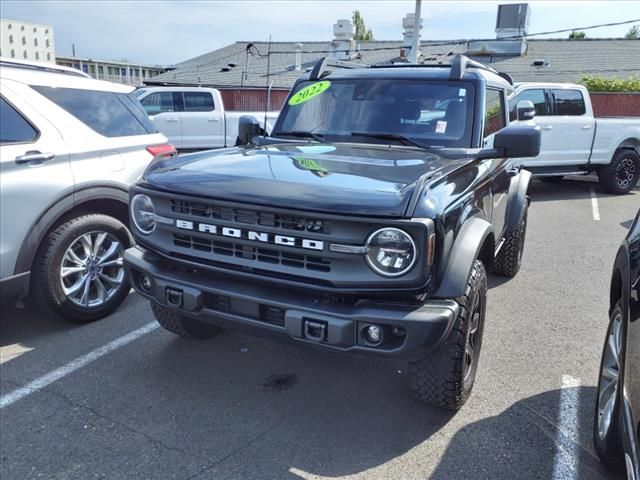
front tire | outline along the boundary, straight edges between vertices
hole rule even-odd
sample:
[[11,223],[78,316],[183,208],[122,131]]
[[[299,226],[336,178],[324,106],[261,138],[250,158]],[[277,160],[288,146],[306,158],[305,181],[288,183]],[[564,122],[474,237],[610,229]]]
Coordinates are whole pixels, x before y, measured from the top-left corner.
[[415,396],[422,402],[455,411],[461,408],[469,397],[474,383],[481,349],[486,309],[487,275],[482,261],[476,259],[463,296],[457,299],[460,309],[452,329],[444,343],[434,352],[419,360],[409,362],[410,387]]
[[640,176],[640,156],[635,150],[629,149],[620,149],[615,152],[610,164],[601,167],[598,172],[599,180],[601,186],[607,193],[618,194],[625,194],[630,192],[636,185]]
[[217,335],[223,330],[219,327],[202,322],[180,314],[172,309],[162,306],[151,300],[151,306],[154,316],[160,325],[166,330],[174,334],[184,338],[195,339],[207,339]]
[[123,302],[130,290],[130,285],[126,277],[123,266],[123,253],[132,243],[131,237],[126,227],[118,220],[110,216],[98,214],[88,214],[67,221],[51,231],[41,246],[34,270],[34,282],[32,286],[38,306],[51,309],[64,318],[76,322],[91,322],[110,314]]
[[494,261],[494,273],[502,276],[513,277],[517,274],[521,266],[524,245],[526,234],[528,209],[525,205],[521,212],[518,224],[506,233],[504,242]]
[[612,312],[602,355],[597,393],[594,423],[594,446],[602,462],[613,470],[623,472],[625,467],[624,452],[621,442],[620,427],[620,401],[621,377],[624,366],[622,361],[625,341],[625,333],[621,302],[618,302]]

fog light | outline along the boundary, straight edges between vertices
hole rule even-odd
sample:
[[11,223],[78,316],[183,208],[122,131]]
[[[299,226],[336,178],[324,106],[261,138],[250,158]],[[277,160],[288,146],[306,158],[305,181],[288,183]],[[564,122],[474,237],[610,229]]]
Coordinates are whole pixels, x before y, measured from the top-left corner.
[[382,340],[383,336],[383,332],[381,327],[375,325],[371,325],[365,328],[364,333],[365,339],[369,342],[373,344],[379,344]]
[[144,275],[141,275],[140,279],[140,283],[141,287],[145,292],[149,292],[151,290],[152,284],[151,280],[148,276]]

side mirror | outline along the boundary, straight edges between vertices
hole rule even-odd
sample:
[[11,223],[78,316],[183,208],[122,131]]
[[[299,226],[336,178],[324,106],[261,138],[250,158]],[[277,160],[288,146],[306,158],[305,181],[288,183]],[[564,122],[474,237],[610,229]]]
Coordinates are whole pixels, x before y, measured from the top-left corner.
[[501,149],[505,157],[512,158],[535,157],[539,155],[541,147],[541,133],[539,127],[527,126],[514,126],[504,128],[495,134],[493,144],[494,149]]
[[517,116],[519,121],[532,120],[535,116],[535,106],[531,101],[527,100],[522,100],[517,103]]
[[238,137],[236,141],[236,145],[246,145],[252,143],[254,138],[260,135],[262,130],[259,121],[255,117],[248,115],[244,115],[239,118],[238,123]]

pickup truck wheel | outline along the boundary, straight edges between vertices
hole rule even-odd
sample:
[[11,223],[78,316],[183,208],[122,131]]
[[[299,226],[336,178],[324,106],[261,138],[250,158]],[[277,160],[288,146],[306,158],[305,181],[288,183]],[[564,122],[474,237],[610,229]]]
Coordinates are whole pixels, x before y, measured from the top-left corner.
[[151,306],[154,316],[160,325],[166,330],[174,334],[184,338],[197,339],[207,339],[219,334],[222,330],[221,328],[202,322],[180,314],[173,310],[160,305],[155,302],[151,301]]
[[622,365],[624,338],[624,327],[621,301],[618,302],[612,312],[606,339],[604,345],[601,362],[594,421],[594,446],[603,463],[612,469],[622,472],[625,466],[624,451],[621,442],[619,419],[620,421],[620,396]]
[[110,216],[98,214],[88,214],[70,220],[59,226],[48,235],[41,246],[34,268],[33,289],[37,304],[44,309],[50,308],[65,319],[82,323],[96,320],[110,314],[123,302],[131,289],[123,268],[123,251],[133,243],[126,227],[118,220]]
[[454,411],[460,409],[470,395],[475,379],[482,342],[486,308],[487,277],[483,262],[476,259],[463,296],[456,299],[461,308],[449,335],[443,344],[434,352],[419,360],[409,362],[410,387],[416,397],[423,402]]
[[518,224],[508,232],[506,234],[504,242],[494,261],[494,273],[502,276],[513,277],[517,274],[520,269],[526,233],[528,208],[525,206],[522,211]]
[[602,187],[606,192],[614,194],[624,194],[630,192],[636,185],[640,176],[640,156],[635,150],[629,149],[619,149],[614,155],[609,165],[602,166],[598,172],[599,180]]

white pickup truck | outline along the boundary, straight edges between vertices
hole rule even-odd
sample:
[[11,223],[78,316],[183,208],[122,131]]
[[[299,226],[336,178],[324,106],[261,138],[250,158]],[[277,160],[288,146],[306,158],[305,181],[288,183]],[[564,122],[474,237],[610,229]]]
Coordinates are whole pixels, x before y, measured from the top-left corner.
[[594,118],[590,97],[586,88],[582,85],[559,83],[520,83],[515,85],[515,93],[510,99],[510,113],[513,123],[517,123],[517,103],[524,100],[532,101],[535,108],[535,116],[532,121],[542,129],[542,147],[539,157],[524,159],[523,165],[535,175],[551,180],[559,179],[566,175],[576,175],[597,172],[601,186],[606,192],[619,194],[628,192],[634,188],[640,175],[640,118],[628,117]]
[[238,132],[238,119],[244,115],[250,115],[258,119],[263,129],[269,134],[279,112],[267,112],[266,128],[264,124],[265,112],[254,112],[225,111],[224,105],[221,94],[217,89],[201,87],[144,87],[135,91],[135,95],[159,130],[167,136],[170,142],[179,150],[190,150],[215,148],[235,145]]

